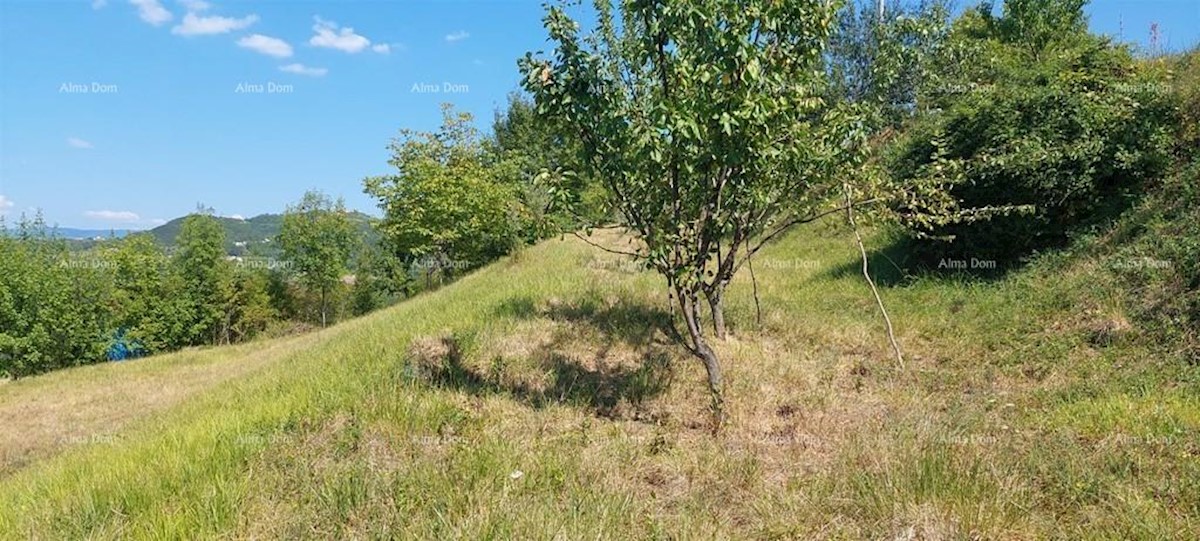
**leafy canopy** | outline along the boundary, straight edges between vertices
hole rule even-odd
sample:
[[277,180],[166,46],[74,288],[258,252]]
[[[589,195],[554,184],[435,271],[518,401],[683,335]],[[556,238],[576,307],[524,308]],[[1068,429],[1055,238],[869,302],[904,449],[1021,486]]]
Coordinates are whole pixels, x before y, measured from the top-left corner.
[[586,170],[606,185],[612,205],[645,245],[637,255],[684,290],[719,289],[733,274],[742,242],[807,216],[836,195],[838,184],[827,172],[837,160],[843,129],[850,124],[849,117],[832,112],[822,99],[822,52],[836,13],[828,1],[812,0],[786,2],[713,0],[670,1],[597,2],[597,31],[585,39],[562,7],[550,7],[544,23],[556,48],[551,60],[528,54],[520,63],[526,88],[535,96],[539,112],[562,123],[579,136]]
[[366,178],[364,191],[378,200],[385,216],[377,226],[390,249],[405,262],[450,273],[476,267],[506,253],[516,245],[518,236],[514,187],[499,180],[468,113],[457,113],[448,105],[443,105],[443,126],[435,133],[402,130],[401,137],[391,143],[392,157],[389,163],[397,169],[397,174]]

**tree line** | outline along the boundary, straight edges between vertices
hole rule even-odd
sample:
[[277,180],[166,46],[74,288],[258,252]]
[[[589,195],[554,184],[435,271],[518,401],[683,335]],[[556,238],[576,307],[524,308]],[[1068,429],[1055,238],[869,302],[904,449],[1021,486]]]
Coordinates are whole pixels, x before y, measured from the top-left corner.
[[359,282],[349,280],[358,238],[342,204],[314,191],[286,211],[277,241],[283,246],[283,258],[244,258],[227,255],[224,228],[206,209],[187,216],[173,245],[164,248],[148,232],[108,241],[84,251],[73,250],[39,216],[25,217],[0,235],[0,375],[17,378],[58,368],[111,360],[121,360],[193,346],[231,344],[260,336],[296,332],[328,321],[333,317],[363,313],[383,304],[376,291],[364,291]]

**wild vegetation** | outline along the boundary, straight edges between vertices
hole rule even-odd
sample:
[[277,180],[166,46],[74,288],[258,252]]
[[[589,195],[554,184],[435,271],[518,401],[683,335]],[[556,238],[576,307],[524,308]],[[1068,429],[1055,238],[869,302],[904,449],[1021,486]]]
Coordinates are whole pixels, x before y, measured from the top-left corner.
[[[284,215],[282,232],[271,241],[282,246],[287,258],[230,255],[223,224],[207,210],[185,217],[171,246],[163,246],[148,232],[102,243],[85,251],[75,251],[37,216],[19,222],[14,231],[0,235],[0,260],[4,261],[0,310],[0,374],[17,379],[57,368],[144,356],[192,346],[229,344],[327,322],[328,316],[369,311],[389,302],[390,297],[372,280],[374,269],[362,265],[363,287],[345,285],[342,280],[356,266],[354,241],[359,239],[347,213],[320,194],[311,193]],[[359,254],[364,263],[372,254]],[[359,299],[351,309],[349,297]]]
[[[1200,529],[1200,326],[1200,51],[1151,56],[1087,31],[1080,0],[1007,0],[999,11],[987,3],[954,16],[941,1],[875,12],[876,2],[669,0],[596,3],[594,34],[584,37],[566,7],[548,7],[545,24],[553,49],[519,60],[525,95],[513,95],[485,135],[448,104],[436,132],[403,130],[391,146],[393,172],[361,184],[380,203],[379,244],[355,243],[351,218],[339,202],[314,192],[286,210],[279,239],[287,270],[247,269],[228,258],[219,224],[203,213],[188,217],[170,254],[145,235],[102,244],[80,260],[35,220],[0,238],[0,371],[21,379],[1,383],[0,492],[0,538],[868,538],[873,539],[1190,538]],[[197,346],[147,359],[24,376],[104,359],[113,348],[156,353]],[[327,323],[311,333],[271,336],[281,322]]]

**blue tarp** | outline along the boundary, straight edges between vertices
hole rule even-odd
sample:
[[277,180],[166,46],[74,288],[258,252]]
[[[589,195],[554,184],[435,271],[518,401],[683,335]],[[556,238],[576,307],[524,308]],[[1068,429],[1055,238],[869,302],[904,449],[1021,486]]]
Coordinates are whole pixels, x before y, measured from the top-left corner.
[[146,354],[145,348],[139,341],[128,339],[125,335],[125,329],[121,328],[114,332],[112,339],[106,353],[107,358],[111,361],[120,361],[140,357]]

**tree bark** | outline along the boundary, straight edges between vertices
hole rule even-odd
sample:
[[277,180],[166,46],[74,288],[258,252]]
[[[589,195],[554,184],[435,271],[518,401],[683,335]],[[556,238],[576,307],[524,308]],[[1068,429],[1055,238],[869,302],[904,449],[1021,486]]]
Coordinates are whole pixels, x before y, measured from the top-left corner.
[[699,315],[698,294],[694,291],[677,291],[676,292],[683,313],[691,343],[689,348],[692,353],[701,360],[706,369],[711,400],[712,428],[714,433],[719,432],[725,421],[723,384],[719,361],[715,353],[704,339]]
[[713,289],[706,291],[705,295],[708,301],[711,313],[714,331],[714,336],[719,340],[725,340],[727,337],[727,332],[723,309],[723,301],[724,287],[717,285]]

